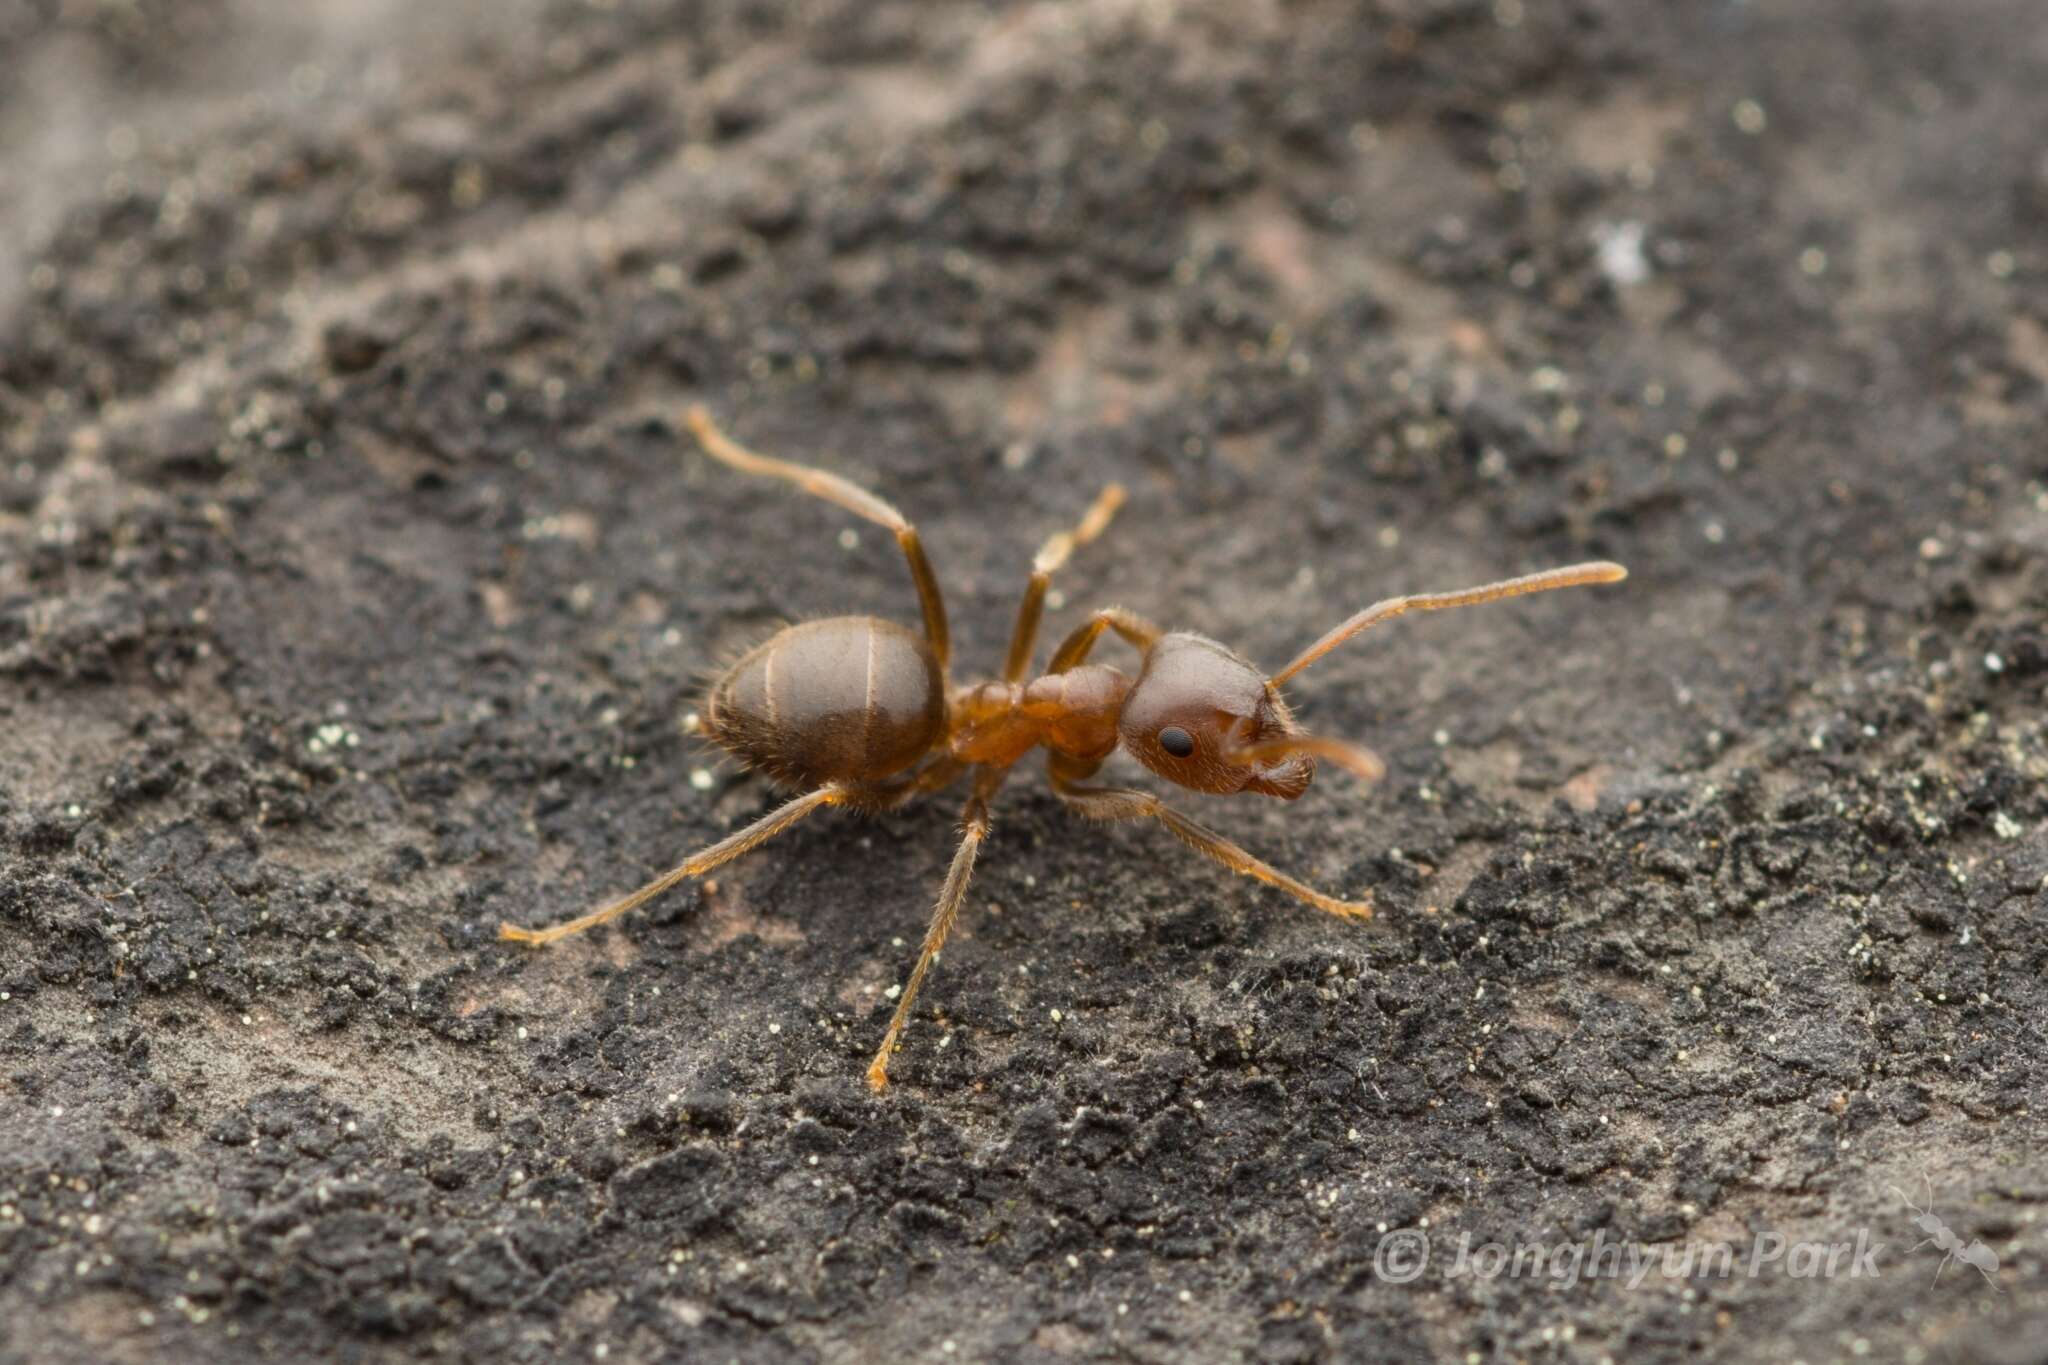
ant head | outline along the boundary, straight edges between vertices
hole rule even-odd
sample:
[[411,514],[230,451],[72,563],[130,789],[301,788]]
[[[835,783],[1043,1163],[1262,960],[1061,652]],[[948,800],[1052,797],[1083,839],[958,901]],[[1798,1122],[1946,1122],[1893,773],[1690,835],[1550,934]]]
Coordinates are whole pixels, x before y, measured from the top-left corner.
[[1143,667],[1122,706],[1118,733],[1123,746],[1154,773],[1190,790],[1216,794],[1251,792],[1292,800],[1302,795],[1313,779],[1316,753],[1332,757],[1371,777],[1381,772],[1378,762],[1363,751],[1301,734],[1282,698],[1253,664],[1217,642],[1190,632],[1162,635],[1146,652]]
[[1118,730],[1121,743],[1152,771],[1188,789],[1217,794],[1251,791],[1292,800],[1309,787],[1316,758],[1325,758],[1369,781],[1384,776],[1384,765],[1366,749],[1298,731],[1279,693],[1279,686],[1347,640],[1380,623],[1412,611],[1456,608],[1565,587],[1621,581],[1628,573],[1620,564],[1595,561],[1522,576],[1461,591],[1388,598],[1359,612],[1330,631],[1269,678],[1244,659],[1215,641],[1189,633],[1158,634],[1118,624],[1118,631],[1145,651],[1144,666],[1123,704]]

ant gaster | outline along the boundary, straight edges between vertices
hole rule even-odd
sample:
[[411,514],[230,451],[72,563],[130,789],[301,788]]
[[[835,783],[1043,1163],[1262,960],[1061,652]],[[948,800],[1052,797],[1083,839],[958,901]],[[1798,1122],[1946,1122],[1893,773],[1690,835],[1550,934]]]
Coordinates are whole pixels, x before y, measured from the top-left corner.
[[[923,635],[884,619],[848,615],[788,626],[741,657],[712,683],[701,708],[704,733],[728,752],[799,795],[624,898],[577,919],[536,931],[503,924],[501,937],[539,946],[603,923],[778,836],[824,805],[884,812],[971,774],[961,837],[919,954],[866,1078],[878,1092],[922,983],[955,922],[990,821],[989,804],[1013,765],[1036,747],[1047,748],[1050,783],[1062,802],[1091,820],[1155,819],[1195,852],[1339,916],[1367,919],[1372,903],[1329,897],[1280,871],[1142,790],[1091,784],[1089,780],[1119,745],[1159,777],[1195,791],[1218,794],[1252,792],[1292,801],[1306,791],[1320,758],[1372,781],[1385,773],[1380,760],[1364,748],[1299,730],[1279,690],[1282,684],[1355,634],[1407,612],[1469,606],[1518,595],[1621,580],[1627,571],[1612,562],[1587,562],[1461,591],[1390,598],[1351,616],[1270,677],[1229,648],[1195,633],[1165,631],[1120,606],[1097,611],[1059,644],[1044,675],[1027,677],[1050,580],[1074,550],[1102,533],[1125,497],[1119,485],[1107,486],[1074,530],[1051,536],[1035,558],[999,679],[955,685],[949,681],[950,642],[941,592],[916,530],[894,507],[837,474],[753,453],[728,438],[698,405],[684,419],[708,456],[743,472],[783,480],[892,531],[906,558],[922,609]],[[1087,659],[1105,630],[1118,635],[1141,655],[1137,677]]]

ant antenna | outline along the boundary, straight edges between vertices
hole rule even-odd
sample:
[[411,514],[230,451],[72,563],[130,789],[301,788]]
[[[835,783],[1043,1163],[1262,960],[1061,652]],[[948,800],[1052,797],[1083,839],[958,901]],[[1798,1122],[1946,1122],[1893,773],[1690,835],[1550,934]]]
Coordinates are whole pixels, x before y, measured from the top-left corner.
[[1226,761],[1237,764],[1262,763],[1300,754],[1323,758],[1367,782],[1376,782],[1384,778],[1386,771],[1383,761],[1370,749],[1341,740],[1312,735],[1294,734],[1259,742],[1232,750],[1224,755]]
[[1535,573],[1461,591],[1390,598],[1364,609],[1323,636],[1284,668],[1266,680],[1274,689],[1356,634],[1410,611],[1449,609],[1477,605],[1505,598],[1575,586],[1619,582],[1627,577],[1627,569],[1613,562],[1596,561]]

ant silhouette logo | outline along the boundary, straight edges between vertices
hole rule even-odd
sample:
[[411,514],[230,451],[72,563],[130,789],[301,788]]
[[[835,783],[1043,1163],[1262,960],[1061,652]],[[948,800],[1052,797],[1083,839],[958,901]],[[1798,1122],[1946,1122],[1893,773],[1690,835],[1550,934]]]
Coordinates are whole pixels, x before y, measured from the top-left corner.
[[1994,1278],[2000,1266],[1999,1258],[1982,1240],[1973,1239],[1966,1244],[1933,1210],[1931,1179],[1923,1171],[1923,1179],[1927,1186],[1927,1206],[1916,1205],[1899,1187],[1892,1186],[1893,1191],[1914,1214],[1913,1223],[1926,1236],[1908,1252],[1933,1244],[1945,1254],[1934,1275],[1936,1283],[1951,1260],[1958,1260],[1978,1270],[1985,1280],[1995,1291],[1999,1288]]

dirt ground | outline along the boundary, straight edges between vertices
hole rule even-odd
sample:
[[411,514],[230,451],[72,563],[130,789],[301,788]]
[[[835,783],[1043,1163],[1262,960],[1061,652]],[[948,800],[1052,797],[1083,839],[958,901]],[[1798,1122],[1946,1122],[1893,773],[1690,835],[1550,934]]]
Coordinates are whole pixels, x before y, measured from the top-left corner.
[[[2036,0],[1502,0],[397,4],[0,0],[0,1361],[483,1360],[2048,1360],[2048,152],[2048,18]],[[1305,722],[1386,755],[1378,787],[1327,772],[1301,801],[1185,799],[1205,819],[1319,886],[1378,899],[1374,923],[1346,924],[1191,859],[1159,829],[1079,825],[1029,766],[1006,788],[967,910],[880,1099],[861,1080],[953,846],[957,795],[868,823],[828,815],[618,926],[536,953],[492,935],[582,911],[757,815],[774,796],[684,731],[702,673],[784,617],[916,609],[887,535],[703,460],[675,425],[683,402],[707,402],[746,440],[865,480],[918,518],[949,594],[964,673],[996,666],[1032,548],[1116,477],[1132,504],[1062,578],[1051,632],[1112,601],[1278,662],[1365,601],[1602,556],[1630,567],[1628,583],[1394,624],[1324,660],[1289,689]]]

